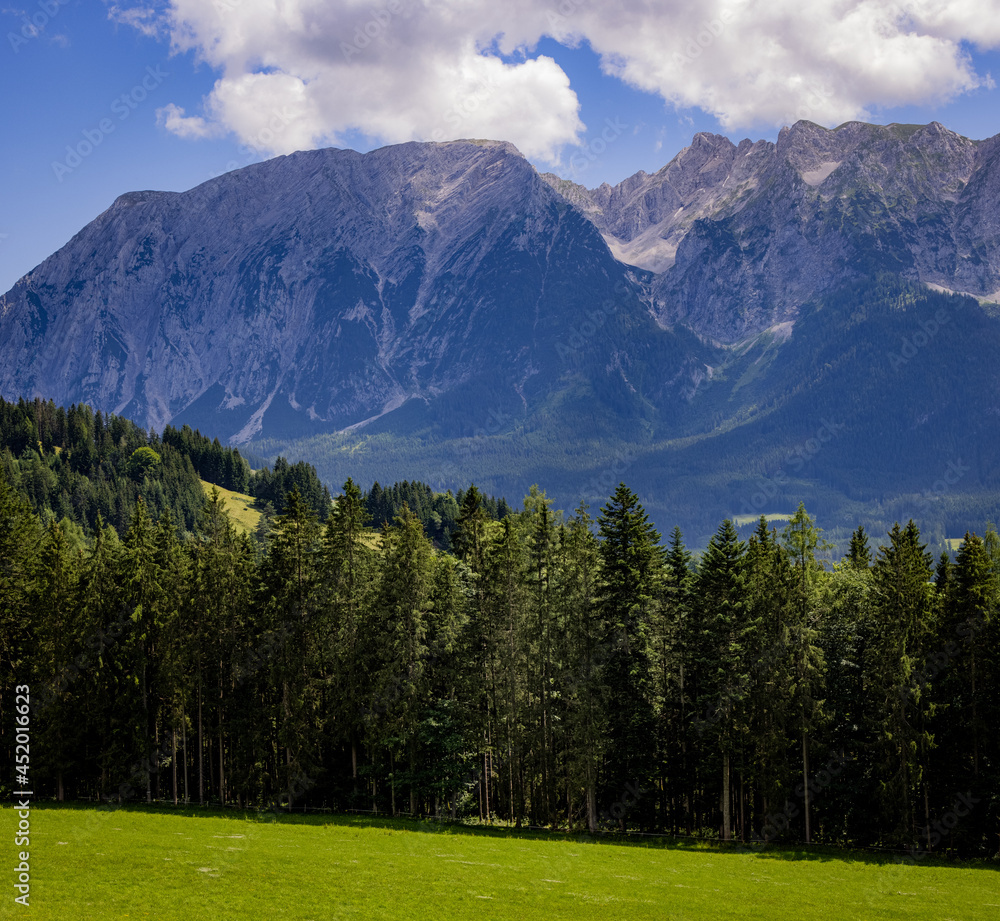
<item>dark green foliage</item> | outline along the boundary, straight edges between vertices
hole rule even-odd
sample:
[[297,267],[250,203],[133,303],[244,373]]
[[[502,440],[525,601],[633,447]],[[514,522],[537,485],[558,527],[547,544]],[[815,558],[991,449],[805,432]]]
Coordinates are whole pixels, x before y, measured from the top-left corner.
[[249,463],[242,458],[238,449],[223,448],[217,438],[211,441],[185,424],[180,430],[168,425],[163,432],[162,441],[176,448],[188,457],[199,477],[208,482],[232,491],[243,493],[249,493],[252,476]]
[[[456,497],[450,490],[444,493],[434,492],[428,484],[415,481],[400,481],[389,487],[382,487],[377,480],[365,495],[365,503],[373,527],[378,528],[393,521],[406,505],[423,526],[425,532],[435,545],[443,549],[451,549],[453,536],[457,526],[460,508],[465,500],[466,492],[460,489]],[[501,520],[512,512],[505,500],[481,495],[477,489],[476,494],[487,516],[492,520]]]
[[650,671],[650,629],[661,588],[663,563],[659,536],[634,493],[622,482],[599,515],[600,549],[603,576],[598,596],[598,608],[602,622],[605,659],[602,671],[610,706],[607,715],[609,733],[605,782],[606,789],[613,797],[651,772],[654,750],[649,743],[654,736],[654,717]]
[[[45,522],[0,477],[0,633],[7,728],[13,683],[30,683],[34,702],[32,766],[36,796],[346,807],[467,816],[569,828],[666,830],[755,841],[781,839],[899,846],[982,855],[991,854],[998,815],[998,604],[1000,600],[1000,537],[967,535],[956,560],[931,580],[931,561],[915,525],[895,526],[871,567],[864,565],[860,530],[852,554],[832,567],[819,564],[820,530],[802,506],[780,537],[762,517],[746,543],[725,520],[696,564],[675,528],[665,550],[635,493],[621,483],[593,523],[583,505],[568,520],[534,487],[521,510],[493,522],[476,487],[464,492],[455,520],[454,556],[436,547],[407,507],[375,537],[360,488],[349,478],[322,525],[297,490],[287,496],[264,551],[233,529],[218,491],[201,501],[191,534],[181,534],[169,507],[156,515],[137,497],[122,539],[101,519],[87,536],[69,520]],[[949,816],[959,794],[972,803],[967,815]],[[0,768],[14,778],[8,745]],[[160,443],[164,465],[174,447]]]
[[94,528],[99,517],[124,535],[140,496],[154,519],[170,508],[178,530],[193,531],[205,496],[198,479],[257,497],[259,504],[283,512],[286,495],[295,488],[317,516],[325,518],[330,506],[329,492],[320,482],[313,467],[303,462],[291,465],[279,457],[273,467],[252,471],[237,449],[225,448],[186,426],[179,430],[168,426],[161,437],[143,431],[126,419],[94,412],[87,405],[74,405],[68,410],[40,400],[9,403],[0,398],[0,466],[13,489],[24,496],[43,521],[66,519],[88,530]]
[[315,468],[303,461],[291,465],[283,458],[279,457],[275,460],[273,468],[262,468],[253,475],[250,484],[249,491],[261,505],[269,504],[280,514],[286,512],[286,498],[294,491],[298,493],[301,499],[314,515],[323,520],[329,512],[331,503],[330,491],[318,479]]

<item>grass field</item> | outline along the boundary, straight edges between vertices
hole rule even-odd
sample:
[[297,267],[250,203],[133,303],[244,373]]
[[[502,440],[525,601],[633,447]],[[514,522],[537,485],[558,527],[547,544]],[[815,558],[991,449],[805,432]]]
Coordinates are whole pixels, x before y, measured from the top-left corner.
[[3,899],[0,918],[29,917],[38,921],[229,919],[313,919],[477,919],[538,919],[667,919],[709,921],[726,918],[800,921],[900,919],[970,921],[1000,918],[1000,873],[994,866],[937,864],[930,860],[907,866],[888,859],[789,850],[723,851],[707,845],[637,844],[453,827],[425,823],[328,816],[298,817],[159,809],[37,805],[31,809],[30,910],[14,903],[13,808],[2,809]]
[[251,533],[256,530],[262,516],[261,512],[251,506],[254,501],[253,497],[225,489],[202,480],[201,484],[206,496],[210,496],[213,489],[217,489],[220,495],[225,501],[225,509],[236,527],[244,531]]
[[[759,522],[761,515],[737,515],[732,518],[735,525],[742,527],[748,524]],[[765,519],[770,523],[786,522],[791,519],[791,514],[779,513],[769,513],[764,515]]]

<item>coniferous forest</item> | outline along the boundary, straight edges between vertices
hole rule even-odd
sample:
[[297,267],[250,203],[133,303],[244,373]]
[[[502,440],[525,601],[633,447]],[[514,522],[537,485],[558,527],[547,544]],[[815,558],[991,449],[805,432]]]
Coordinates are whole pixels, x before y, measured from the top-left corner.
[[[932,559],[912,521],[870,537],[859,527],[843,560],[824,566],[822,532],[803,506],[780,532],[763,519],[747,541],[724,520],[701,555],[690,554],[677,528],[664,541],[634,493],[622,483],[599,509],[563,514],[534,488],[517,511],[471,487],[446,500],[410,483],[364,493],[349,479],[332,502],[307,464],[252,471],[244,459],[187,428],[148,435],[116,417],[23,402],[0,405],[0,709],[3,758],[9,758],[15,684],[30,685],[34,793],[81,800],[164,800],[249,807],[308,806],[442,816],[564,829],[662,832],[746,840],[823,842],[976,855],[995,854],[1000,826],[1000,671],[997,610],[1000,599],[1000,538],[992,527],[966,537],[955,557]],[[273,510],[268,529],[253,535],[235,528],[218,493],[205,497],[198,478],[253,495]]]

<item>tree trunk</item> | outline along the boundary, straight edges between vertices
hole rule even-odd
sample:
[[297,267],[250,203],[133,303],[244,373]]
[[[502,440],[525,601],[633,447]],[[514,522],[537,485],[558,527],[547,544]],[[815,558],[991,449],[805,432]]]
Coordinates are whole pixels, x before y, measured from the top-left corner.
[[393,816],[395,817],[397,813],[396,804],[396,784],[394,764],[394,757],[391,757],[391,769],[392,773],[391,788],[391,811]]
[[588,829],[592,835],[597,832],[597,820],[596,797],[595,785],[593,777],[593,764],[588,761],[586,799]]
[[218,743],[219,767],[219,795],[221,804],[224,806],[226,802],[225,787],[224,762],[223,721],[223,713],[222,709],[223,701],[223,685],[222,676],[224,664],[220,659],[219,689]]
[[485,810],[487,823],[489,823],[491,818],[489,795],[490,791],[491,773],[490,754],[489,749],[484,756],[485,772],[484,780],[485,786]]
[[811,843],[810,804],[809,773],[807,732],[803,728],[802,739],[803,773],[804,799],[805,827],[805,844]]
[[172,783],[173,803],[176,807],[178,803],[178,789],[177,766],[177,761],[176,757],[177,753],[176,734],[176,730],[172,728]]
[[745,775],[741,766],[740,781],[740,813],[739,817],[740,839],[742,841],[746,840],[745,820]]
[[203,755],[204,751],[203,740],[202,713],[202,696],[201,679],[199,674],[198,705],[198,762],[199,804],[204,806],[204,788]]
[[417,807],[416,790],[412,779],[415,775],[416,771],[416,745],[415,738],[411,738],[410,742],[409,763],[411,779],[410,788],[410,814],[414,816],[417,812]]
[[730,756],[727,750],[723,755],[723,840],[728,841],[731,839],[731,781]]

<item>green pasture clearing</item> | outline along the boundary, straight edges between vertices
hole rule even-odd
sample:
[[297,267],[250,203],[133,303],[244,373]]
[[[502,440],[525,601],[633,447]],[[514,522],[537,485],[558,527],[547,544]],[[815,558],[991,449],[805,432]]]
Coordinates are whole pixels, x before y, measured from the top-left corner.
[[236,527],[246,532],[251,533],[255,531],[262,517],[261,511],[253,507],[254,498],[248,495],[232,491],[201,480],[202,487],[206,495],[210,497],[213,489],[217,489],[219,494],[225,501],[225,510]]
[[[733,521],[736,526],[742,527],[748,524],[759,522],[761,515],[739,515],[733,517]],[[763,516],[769,523],[780,522],[786,522],[792,517],[789,513],[768,513]]]
[[36,921],[247,919],[395,919],[551,921],[555,919],[673,919],[714,921],[726,917],[775,921],[915,919],[995,920],[1000,914],[1000,874],[993,866],[923,862],[899,865],[893,857],[866,857],[830,851],[755,850],[660,842],[626,842],[329,815],[297,817],[160,808],[34,805],[31,812],[31,909],[14,904],[13,808],[2,809],[6,881],[0,918],[30,917]]

